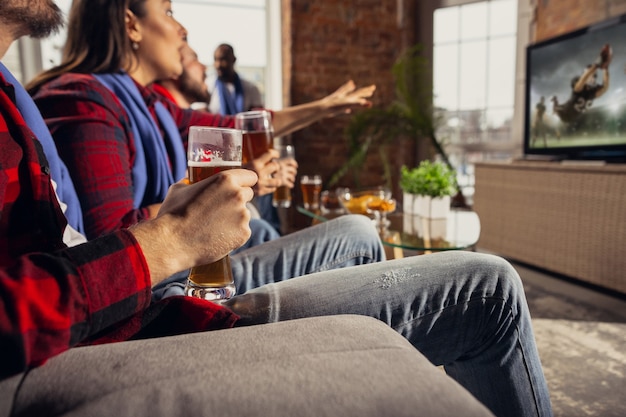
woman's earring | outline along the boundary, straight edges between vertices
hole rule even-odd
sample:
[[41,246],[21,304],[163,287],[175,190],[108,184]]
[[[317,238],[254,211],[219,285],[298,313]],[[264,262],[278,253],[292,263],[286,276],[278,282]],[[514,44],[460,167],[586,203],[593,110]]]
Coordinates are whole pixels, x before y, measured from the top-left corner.
[[137,50],[139,49],[139,43],[135,42],[132,42],[131,47],[132,45],[132,49],[136,51]]

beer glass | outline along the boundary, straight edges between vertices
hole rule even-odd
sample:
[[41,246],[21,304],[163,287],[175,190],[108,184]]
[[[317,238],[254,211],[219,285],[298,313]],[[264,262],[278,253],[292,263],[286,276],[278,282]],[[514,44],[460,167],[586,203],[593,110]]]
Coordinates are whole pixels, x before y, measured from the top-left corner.
[[[189,131],[188,148],[188,163],[190,183],[198,182],[222,171],[242,167],[242,135],[240,130],[195,126],[191,126]],[[193,267],[190,271],[185,289],[185,295],[218,302],[233,297],[236,291],[233,278],[229,254],[220,260],[210,264]]]
[[320,194],[322,187],[322,180],[321,176],[316,174],[317,175],[303,175],[300,180],[301,190],[302,191],[304,207],[306,210],[315,211],[319,210],[320,206]]
[[[291,206],[291,191],[288,186],[284,185],[277,187],[273,194],[273,198],[272,203],[274,207],[282,207],[287,208]],[[294,147],[291,145],[282,145],[276,149],[280,151],[280,159],[294,159],[295,157]]]
[[377,229],[382,237],[387,234],[387,229],[391,222],[387,218],[387,214],[392,213],[396,210],[396,200],[393,198],[390,189],[382,188],[372,195],[370,199],[366,203],[366,212],[374,215],[374,221]]
[[235,128],[241,130],[243,135],[243,154],[242,161],[245,165],[266,152],[273,146],[273,128],[271,122],[271,117],[270,112],[263,110],[251,111],[239,113],[235,116]]

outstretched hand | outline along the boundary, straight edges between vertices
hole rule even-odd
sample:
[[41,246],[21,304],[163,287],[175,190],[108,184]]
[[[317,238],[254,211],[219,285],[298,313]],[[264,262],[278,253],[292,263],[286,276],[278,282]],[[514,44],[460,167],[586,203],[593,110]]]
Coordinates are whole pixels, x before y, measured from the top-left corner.
[[350,80],[341,86],[334,92],[322,99],[322,103],[327,106],[330,111],[334,114],[349,113],[355,108],[362,107],[368,108],[372,106],[372,102],[369,100],[373,95],[376,89],[376,85],[371,85],[364,87],[356,88],[356,85],[353,80]]
[[274,128],[275,136],[283,136],[303,128],[323,119],[336,116],[340,114],[351,113],[354,109],[361,108],[368,108],[372,106],[370,99],[376,90],[376,85],[371,85],[364,87],[356,88],[355,82],[351,80],[342,85],[337,90],[325,97],[311,102],[289,107],[283,110],[274,112],[272,124]]

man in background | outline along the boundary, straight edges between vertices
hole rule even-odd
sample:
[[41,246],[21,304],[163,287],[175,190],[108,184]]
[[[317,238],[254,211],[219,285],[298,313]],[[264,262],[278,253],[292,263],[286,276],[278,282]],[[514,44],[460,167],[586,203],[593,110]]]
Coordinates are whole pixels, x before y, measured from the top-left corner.
[[255,108],[263,107],[264,105],[260,92],[257,86],[253,83],[240,77],[235,70],[236,57],[232,46],[228,44],[220,44],[214,52],[214,66],[217,75],[217,79],[211,93],[211,98],[209,104],[209,111],[212,113],[218,113],[224,115],[232,115]]

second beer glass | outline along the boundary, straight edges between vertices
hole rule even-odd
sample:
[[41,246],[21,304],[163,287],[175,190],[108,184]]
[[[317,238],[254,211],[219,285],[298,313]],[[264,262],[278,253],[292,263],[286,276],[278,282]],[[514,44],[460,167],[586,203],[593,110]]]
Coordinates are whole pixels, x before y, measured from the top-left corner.
[[273,146],[273,128],[271,124],[271,117],[270,112],[263,110],[251,111],[239,113],[235,116],[235,128],[241,130],[243,135],[243,155],[242,159],[244,165],[259,157],[266,152]]
[[[188,150],[188,156],[189,178],[191,183],[198,182],[227,169],[242,168],[242,135],[240,130],[191,126],[189,131]],[[220,260],[213,263],[195,267],[190,271],[185,290],[186,295],[214,301],[226,300],[234,296],[236,291],[233,278],[229,254]]]
[[[286,185],[281,185],[274,191],[272,203],[274,207],[282,207],[287,208],[291,206],[291,202],[292,198],[290,188]],[[276,148],[280,153],[280,159],[295,159],[295,154],[293,145],[286,144],[286,145],[277,146]]]
[[302,175],[300,181],[301,189],[303,197],[304,209],[312,211],[318,211],[320,207],[320,195],[322,188],[322,180],[321,175],[314,174],[316,175]]

